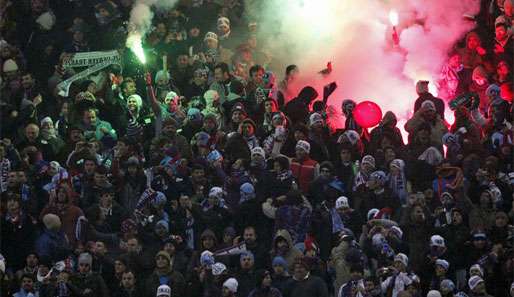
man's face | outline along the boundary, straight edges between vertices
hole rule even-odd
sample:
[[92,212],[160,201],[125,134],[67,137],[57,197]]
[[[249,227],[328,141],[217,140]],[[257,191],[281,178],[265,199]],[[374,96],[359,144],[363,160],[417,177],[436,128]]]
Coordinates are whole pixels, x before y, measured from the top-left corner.
[[436,276],[441,277],[445,275],[446,274],[446,270],[442,267],[440,265],[436,265],[435,270]]
[[70,133],[70,140],[74,143],[78,142],[78,141],[82,140],[83,136],[82,132],[79,130],[72,130]]
[[243,237],[245,242],[251,244],[252,244],[257,240],[255,230],[252,228],[246,228],[244,231]]
[[418,140],[421,144],[425,144],[429,142],[430,140],[430,133],[426,130],[420,130],[419,132],[418,130],[417,136]]
[[458,212],[453,212],[452,219],[453,224],[456,225],[460,225],[463,221],[462,215]]
[[28,125],[25,130],[25,135],[27,139],[31,142],[33,142],[38,138],[39,134],[39,128],[35,125]]
[[122,286],[126,289],[130,289],[134,288],[135,284],[135,277],[132,272],[127,272],[122,275]]
[[127,241],[127,252],[132,253],[138,253],[139,251],[139,244],[137,239],[133,238]]
[[362,276],[362,272],[356,271],[352,272],[351,272],[350,276],[352,280],[358,280],[362,279],[363,275]]
[[254,264],[254,260],[250,257],[249,256],[245,256],[241,259],[240,264],[242,269],[247,270],[248,270],[252,268]]
[[78,269],[80,273],[84,274],[89,272],[90,270],[90,265],[87,263],[79,263],[79,267]]
[[197,182],[202,181],[205,177],[205,171],[202,169],[194,169],[192,173],[192,179]]
[[84,171],[86,175],[90,175],[93,174],[96,168],[96,164],[91,160],[86,160],[84,163]]
[[260,69],[259,70],[253,73],[252,74],[251,78],[254,83],[258,85],[263,85],[264,81],[263,83],[264,70]]
[[99,241],[95,243],[95,254],[104,256],[107,252],[107,249],[104,242]]
[[92,125],[92,126],[96,125],[97,119],[96,112],[91,110],[89,111],[84,112],[83,120],[84,124],[88,126]]
[[375,288],[375,283],[372,281],[366,281],[364,284],[365,290],[366,292],[371,293]]
[[274,265],[276,266],[273,266],[274,273],[278,275],[282,275],[285,271],[284,267],[283,267],[279,265]]
[[181,195],[179,199],[179,203],[182,208],[188,208],[191,201],[189,196],[185,195]]
[[208,236],[206,237],[202,240],[202,244],[205,249],[209,249],[213,247],[214,247],[214,239],[212,237]]
[[188,65],[188,56],[186,55],[180,55],[177,59],[177,63],[178,67],[182,69],[187,67]]
[[168,124],[163,127],[163,133],[166,135],[172,136],[175,135],[177,128],[172,124]]
[[17,174],[15,171],[10,171],[7,178],[7,183],[8,187],[13,187],[17,186],[18,183]]
[[272,282],[271,274],[267,273],[264,278],[262,282],[262,286],[265,287],[270,287]]
[[504,26],[499,26],[495,28],[495,35],[497,40],[500,41],[504,41],[508,36],[507,32]]
[[320,177],[326,180],[330,179],[332,175],[331,172],[332,171],[328,168],[321,168],[320,171]]
[[200,34],[200,29],[196,27],[194,27],[189,30],[189,35],[192,37],[198,37]]
[[175,255],[176,249],[174,244],[170,243],[167,243],[165,244],[163,249],[171,256]]
[[135,82],[129,82],[125,84],[125,88],[123,90],[125,98],[126,97],[136,94],[137,89],[136,86]]
[[349,150],[343,149],[340,153],[340,157],[342,162],[350,162],[351,160],[351,152]]
[[242,135],[246,137],[250,137],[254,135],[255,130],[253,126],[249,123],[246,123],[242,125]]
[[480,40],[475,36],[471,36],[468,40],[467,45],[468,49],[474,50],[476,48],[480,45]]
[[301,160],[305,159],[308,155],[308,154],[305,150],[301,149],[296,149],[295,151],[297,159]]
[[461,59],[460,55],[453,55],[449,60],[449,64],[452,68],[456,68],[460,67],[461,63]]
[[80,43],[81,42],[84,40],[84,33],[80,31],[77,31],[73,33],[73,38],[75,41]]
[[199,86],[204,85],[207,81],[207,73],[201,72],[202,71],[198,71],[194,73],[194,83]]
[[22,87],[25,89],[29,89],[34,85],[34,81],[31,74],[27,74],[22,76],[22,81],[21,79]]
[[233,112],[231,118],[233,123],[239,123],[245,119],[245,117],[244,113],[238,110],[237,110]]
[[168,261],[164,256],[160,255],[156,257],[156,267],[161,269],[166,267],[169,266],[169,262]]
[[135,98],[131,97],[132,98],[129,98],[127,102],[127,106],[130,111],[136,111],[137,109],[137,100]]
[[304,279],[307,275],[308,272],[305,266],[298,264],[296,264],[294,268],[294,274],[295,278],[300,280]]
[[27,177],[24,171],[17,171],[17,177],[18,183],[22,184],[27,183]]
[[113,197],[112,193],[103,193],[100,197],[100,205],[103,207],[112,207]]
[[214,73],[214,77],[216,81],[216,82],[221,83],[225,80],[225,76],[222,69],[220,68],[215,68]]
[[33,254],[31,254],[27,256],[26,260],[26,264],[27,266],[32,268],[38,265],[38,258]]
[[22,280],[22,282],[21,287],[26,291],[31,291],[33,290],[33,286],[34,282],[33,280],[27,277],[24,277]]
[[117,259],[114,263],[114,269],[115,273],[119,274],[120,273],[124,272],[126,269],[126,267],[124,263],[118,260]]

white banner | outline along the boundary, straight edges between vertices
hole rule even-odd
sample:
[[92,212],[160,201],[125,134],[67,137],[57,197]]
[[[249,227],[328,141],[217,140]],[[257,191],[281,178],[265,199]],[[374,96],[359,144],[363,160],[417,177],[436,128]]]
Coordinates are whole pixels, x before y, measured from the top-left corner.
[[87,67],[98,64],[106,62],[113,64],[121,65],[121,57],[120,53],[116,50],[106,51],[84,52],[71,54],[67,54],[64,58],[62,63],[64,68],[68,68]]
[[113,64],[115,64],[109,61],[105,61],[105,62],[100,63],[93,66],[83,71],[78,73],[71,77],[63,81],[56,86],[59,90],[59,95],[65,97],[69,96],[69,89],[72,83],[78,80],[84,79],[85,78],[92,74],[101,70]]

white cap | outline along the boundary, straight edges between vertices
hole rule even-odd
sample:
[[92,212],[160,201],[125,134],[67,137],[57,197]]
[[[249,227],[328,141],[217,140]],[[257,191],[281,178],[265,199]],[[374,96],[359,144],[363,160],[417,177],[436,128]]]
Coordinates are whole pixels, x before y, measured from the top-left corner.
[[166,285],[162,285],[158,287],[156,295],[158,297],[164,296],[169,297],[171,297],[171,288],[168,286]]
[[439,291],[435,290],[432,290],[428,292],[427,297],[442,297],[441,293]]
[[399,262],[403,264],[407,267],[408,265],[408,256],[402,253],[398,253],[394,258],[394,259],[395,262]]
[[7,72],[13,72],[18,70],[19,68],[16,62],[12,59],[9,59],[5,61],[2,68],[4,73]]
[[474,290],[481,282],[485,282],[484,281],[481,277],[477,276],[471,276],[469,280],[468,281],[468,285],[470,289],[470,290]]
[[348,198],[344,196],[342,196],[338,198],[335,203],[335,207],[336,209],[343,208],[347,208],[351,207],[349,205]]
[[443,237],[439,235],[433,235],[430,239],[430,246],[445,247],[445,241]]
[[230,290],[229,291],[233,293],[237,293],[238,285],[238,281],[234,278],[229,278],[223,283],[223,287],[225,287]]
[[304,152],[310,153],[310,145],[307,141],[301,140],[299,140],[296,145],[295,148],[296,150],[300,149],[306,151]]
[[219,275],[221,275],[227,268],[223,263],[219,262],[218,262],[212,265],[212,274],[216,276]]

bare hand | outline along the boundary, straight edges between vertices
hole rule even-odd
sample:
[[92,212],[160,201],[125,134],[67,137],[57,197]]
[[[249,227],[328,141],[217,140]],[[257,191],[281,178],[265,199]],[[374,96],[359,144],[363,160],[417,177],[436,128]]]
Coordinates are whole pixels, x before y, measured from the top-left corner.
[[481,56],[482,56],[486,54],[486,50],[480,46],[476,48],[477,53]]
[[109,129],[108,129],[105,127],[100,127],[99,130],[103,133],[105,134],[109,134]]
[[35,98],[34,96],[33,102],[35,106],[40,105],[38,104],[42,103],[43,99],[41,95],[42,94],[38,94]]

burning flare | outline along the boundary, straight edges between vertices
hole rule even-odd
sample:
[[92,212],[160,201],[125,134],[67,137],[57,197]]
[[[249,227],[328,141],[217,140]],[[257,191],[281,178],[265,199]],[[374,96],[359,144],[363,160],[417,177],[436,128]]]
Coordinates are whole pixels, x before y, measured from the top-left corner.
[[399,17],[398,13],[394,10],[391,10],[389,13],[389,20],[392,26],[397,26],[399,22]]
[[144,51],[142,45],[142,38],[140,34],[136,33],[131,33],[127,39],[126,44],[127,47],[131,49],[131,51],[135,54],[142,64],[146,64],[146,59],[144,53]]

